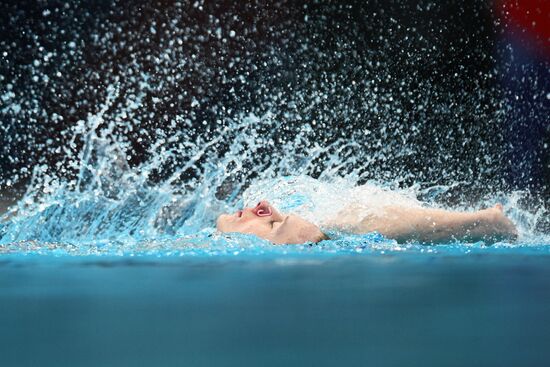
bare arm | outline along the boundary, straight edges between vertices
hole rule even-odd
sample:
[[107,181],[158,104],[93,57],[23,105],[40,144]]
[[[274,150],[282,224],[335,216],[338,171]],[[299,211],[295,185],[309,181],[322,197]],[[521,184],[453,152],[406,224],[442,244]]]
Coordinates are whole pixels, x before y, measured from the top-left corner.
[[495,207],[475,212],[460,212],[437,209],[419,208],[411,208],[395,206],[387,206],[377,215],[371,215],[364,218],[358,223],[347,227],[351,231],[358,233],[378,232],[387,237],[402,242],[413,240],[424,242],[445,242],[455,240],[468,240],[472,241],[485,240],[492,241],[504,239],[513,239],[517,237],[517,232],[513,223],[503,215],[501,204]]

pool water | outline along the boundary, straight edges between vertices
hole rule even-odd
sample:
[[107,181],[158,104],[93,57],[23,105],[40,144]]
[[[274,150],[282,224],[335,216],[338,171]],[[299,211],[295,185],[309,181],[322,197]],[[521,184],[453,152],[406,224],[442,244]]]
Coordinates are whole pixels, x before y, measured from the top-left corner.
[[550,254],[549,244],[486,247],[482,245],[393,246],[372,242],[362,247],[320,250],[306,247],[286,248],[250,248],[239,254],[188,253],[171,256],[153,254],[76,256],[48,254],[4,254],[0,261],[0,343],[3,366],[152,366],[258,365],[267,366],[295,365],[328,366],[340,365],[361,366],[545,366],[550,359],[547,343],[550,338]]

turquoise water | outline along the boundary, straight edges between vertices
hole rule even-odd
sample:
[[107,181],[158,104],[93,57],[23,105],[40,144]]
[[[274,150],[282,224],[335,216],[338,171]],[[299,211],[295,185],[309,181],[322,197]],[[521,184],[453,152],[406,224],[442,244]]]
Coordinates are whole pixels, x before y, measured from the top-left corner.
[[275,366],[286,365],[419,366],[434,365],[457,366],[544,366],[550,357],[547,344],[550,333],[550,255],[545,245],[514,248],[474,248],[467,254],[459,246],[439,247],[433,252],[421,250],[390,252],[370,250],[363,253],[332,254],[328,251],[295,250],[285,254],[278,251],[264,254],[171,257],[150,255],[138,257],[95,256],[83,257],[40,255],[3,255],[0,264],[0,340],[3,366],[43,366],[76,365],[81,366],[160,365],[164,366],[255,365]]

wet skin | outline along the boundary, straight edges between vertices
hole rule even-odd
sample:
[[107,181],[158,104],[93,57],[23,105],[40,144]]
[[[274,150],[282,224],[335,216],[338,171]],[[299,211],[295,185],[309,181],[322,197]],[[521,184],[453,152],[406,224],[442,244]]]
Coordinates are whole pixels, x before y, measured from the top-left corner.
[[232,214],[223,214],[218,217],[217,224],[217,229],[221,232],[234,232],[252,234],[267,240],[275,244],[300,244],[308,242],[317,242],[324,236],[320,229],[315,225],[296,215],[286,215],[279,212],[268,202],[264,200],[258,203],[254,208],[245,208]]
[[[437,209],[390,206],[385,207],[377,214],[364,217],[359,220],[349,218],[358,218],[352,213],[354,208],[346,208],[324,225],[329,228],[358,234],[377,232],[388,238],[394,239],[399,242],[418,241],[428,243],[442,243],[457,240],[477,241],[482,240],[489,243],[501,240],[515,240],[518,234],[515,225],[504,215],[502,205],[498,204],[491,208],[474,212],[460,212]],[[326,238],[320,229],[315,225],[295,215],[288,215],[282,214],[266,201],[261,201],[253,208],[246,208],[233,214],[224,214],[219,217],[217,223],[218,230],[222,232],[233,232],[253,234],[276,244],[299,244],[309,242],[316,242]]]

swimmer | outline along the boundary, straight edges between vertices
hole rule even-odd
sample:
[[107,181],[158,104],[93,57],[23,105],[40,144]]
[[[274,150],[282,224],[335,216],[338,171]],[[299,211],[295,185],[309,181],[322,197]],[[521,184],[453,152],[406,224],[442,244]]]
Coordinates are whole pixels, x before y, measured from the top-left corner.
[[[504,214],[502,205],[498,204],[493,207],[475,212],[462,212],[418,207],[386,206],[377,215],[357,216],[355,207],[349,206],[339,211],[334,217],[322,224],[323,229],[343,231],[358,234],[377,232],[388,238],[401,242],[416,241],[427,243],[442,243],[456,240],[493,242],[501,240],[512,240],[517,238],[517,228]],[[276,244],[292,244],[315,243],[328,238],[318,226],[294,214],[282,214],[268,202],[264,200],[252,208],[245,208],[233,214],[221,214],[217,220],[217,229],[221,232],[234,232],[252,234]]]

